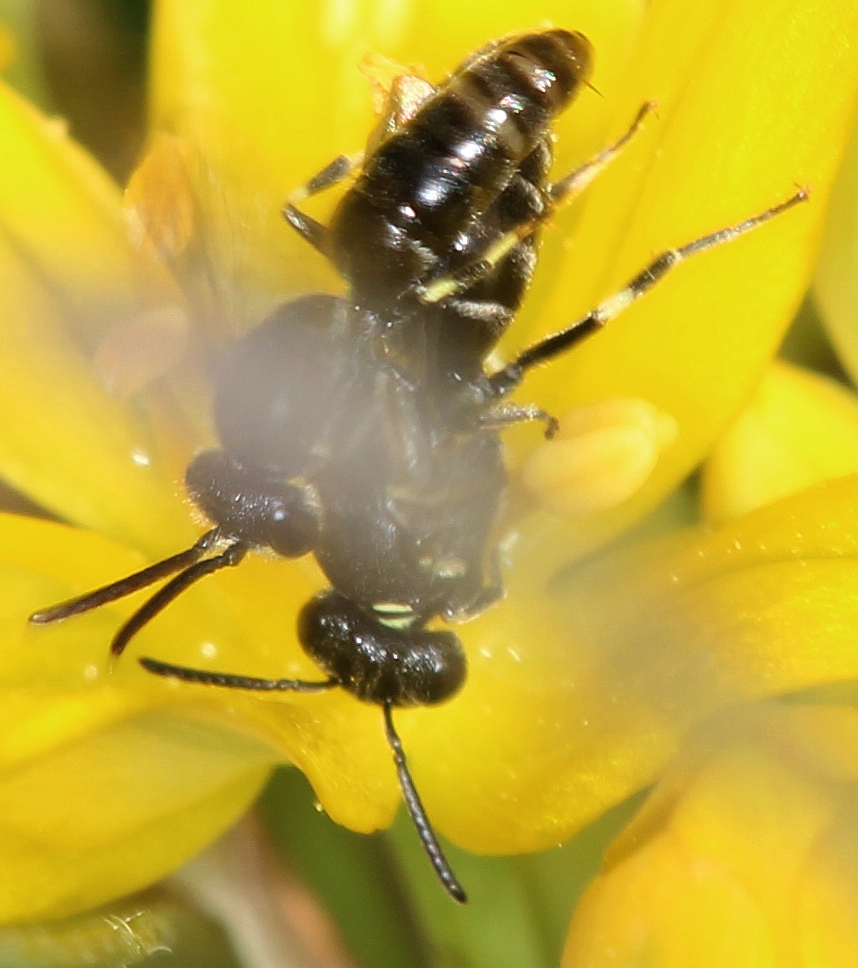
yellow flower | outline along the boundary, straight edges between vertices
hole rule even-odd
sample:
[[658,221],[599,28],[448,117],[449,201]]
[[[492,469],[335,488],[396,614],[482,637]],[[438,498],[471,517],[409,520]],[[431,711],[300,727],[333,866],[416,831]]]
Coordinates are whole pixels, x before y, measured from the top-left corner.
[[[178,135],[198,153],[205,262],[236,314],[195,321],[190,343],[225,342],[291,293],[339,284],[281,224],[278,209],[291,190],[338,153],[359,147],[371,125],[369,98],[354,66],[368,49],[426,67],[435,78],[487,39],[547,19],[585,31],[597,50],[596,88],[557,127],[560,172],[623,130],[643,100],[656,98],[660,112],[580,207],[558,216],[530,304],[506,349],[560,327],[618,287],[657,252],[756,213],[809,184],[814,200],[748,237],[692,261],[603,334],[531,380],[521,395],[557,412],[610,398],[646,399],[677,422],[678,436],[634,498],[573,525],[536,511],[518,529],[505,601],[462,629],[471,675],[461,694],[441,709],[404,711],[398,721],[417,785],[436,827],[464,847],[487,852],[531,851],[556,843],[653,778],[695,719],[742,695],[762,695],[857,674],[851,649],[828,651],[827,615],[847,612],[846,580],[855,491],[826,492],[794,511],[820,520],[799,537],[790,511],[759,517],[710,537],[688,539],[581,572],[574,587],[551,580],[560,565],[614,537],[658,503],[699,462],[753,388],[807,284],[826,198],[843,145],[858,81],[858,14],[848,0],[737,0],[725,5],[658,0],[645,13],[633,2],[545,2],[526,12],[496,4],[464,15],[460,4],[334,5],[163,0],[156,6],[151,127]],[[206,389],[193,355],[146,393],[123,403],[105,393],[96,363],[123,358],[112,335],[130,322],[183,318],[185,295],[163,267],[129,243],[119,193],[62,131],[5,90],[0,93],[0,234],[2,381],[0,476],[69,524],[7,516],[0,519],[3,642],[0,653],[0,921],[35,920],[82,910],[160,878],[216,836],[249,805],[274,762],[296,762],[332,818],[360,832],[388,825],[401,799],[378,711],[343,694],[265,699],[224,690],[173,685],[146,675],[130,656],[109,670],[105,645],[134,604],[124,601],[51,629],[27,628],[28,613],[188,546],[197,534],[177,483],[192,450],[207,442]],[[252,560],[191,590],[139,635],[133,653],[260,676],[315,676],[293,634],[296,611],[324,581],[314,563]],[[805,655],[806,635],[817,628],[820,647]],[[516,453],[533,446],[533,433],[517,436]],[[799,601],[782,578],[805,581]]]

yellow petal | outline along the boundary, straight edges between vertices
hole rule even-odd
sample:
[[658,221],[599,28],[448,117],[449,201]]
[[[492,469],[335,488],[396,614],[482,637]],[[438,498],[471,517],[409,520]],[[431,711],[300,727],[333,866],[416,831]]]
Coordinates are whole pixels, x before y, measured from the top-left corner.
[[853,914],[858,895],[858,858],[854,849],[857,815],[851,805],[857,789],[858,715],[853,708],[762,708],[719,722],[690,745],[609,855],[605,872],[590,886],[576,910],[563,961],[564,968],[651,965],[656,968],[747,966],[813,965],[819,968],[847,968],[858,956],[858,935]]
[[55,630],[27,628],[26,615],[40,603],[48,603],[69,580],[91,581],[110,568],[126,569],[133,556],[99,538],[48,523],[4,516],[0,520],[0,644],[0,922],[50,918],[85,909],[159,879],[195,853],[241,814],[257,793],[276,754],[251,735],[164,710],[162,690],[128,687],[128,682],[150,685],[131,661],[114,676],[106,675],[105,649],[113,616],[94,616]]
[[239,736],[164,715],[151,714],[130,719],[66,744],[50,755],[0,775],[0,919],[3,923],[59,917],[91,907],[154,882],[194,855],[246,810],[264,782],[270,760],[265,749]]
[[74,325],[85,340],[123,316],[179,297],[165,270],[138,255],[129,243],[123,223],[121,194],[103,170],[67,136],[63,121],[46,119],[5,85],[0,85],[0,124],[4,147],[0,161],[0,231],[6,243],[35,265],[45,283],[60,293]]
[[3,408],[7,416],[0,428],[0,470],[6,480],[54,513],[158,553],[181,533],[190,534],[179,503],[171,498],[175,488],[173,473],[162,466],[150,425],[106,399],[90,367],[90,357],[105,332],[139,316],[142,311],[180,302],[178,292],[164,269],[134,251],[126,237],[119,192],[95,163],[67,138],[60,124],[48,121],[4,86],[0,86],[0,122],[5,148],[0,165],[0,273],[2,280],[0,331],[4,352]]
[[854,379],[858,373],[858,125],[853,130],[851,139],[833,191],[814,283],[814,292],[826,326],[840,357]]
[[67,329],[67,318],[28,263],[0,235],[0,342],[3,346],[3,378],[0,382],[0,406],[6,417],[0,426],[0,469],[5,480],[56,514],[157,554],[174,550],[177,542],[190,542],[194,532],[179,496],[180,486],[164,463],[149,426],[107,397],[89,362]]
[[[626,127],[642,100],[655,98],[659,112],[591,191],[552,294],[530,331],[532,335],[563,326],[627,281],[655,253],[743,219],[787,198],[799,182],[813,188],[811,200],[736,242],[695,257],[598,336],[528,381],[520,395],[554,412],[608,397],[642,397],[680,420],[678,441],[634,500],[571,528],[545,516],[527,530],[533,548],[551,546],[558,551],[541,557],[547,575],[567,556],[591,548],[639,517],[665,495],[698,463],[747,398],[806,287],[831,184],[846,140],[858,84],[858,47],[845,40],[858,35],[858,8],[847,0],[773,0],[761,6],[757,0],[734,0],[726,4],[688,4],[679,0],[660,0],[650,7],[638,50],[620,97],[610,107],[616,132]],[[520,327],[510,339],[519,347],[524,341]]]
[[858,400],[853,393],[834,381],[796,366],[775,362],[767,371],[748,407],[718,443],[705,464],[702,480],[703,511],[707,519],[715,523],[728,519],[827,479],[858,473]]

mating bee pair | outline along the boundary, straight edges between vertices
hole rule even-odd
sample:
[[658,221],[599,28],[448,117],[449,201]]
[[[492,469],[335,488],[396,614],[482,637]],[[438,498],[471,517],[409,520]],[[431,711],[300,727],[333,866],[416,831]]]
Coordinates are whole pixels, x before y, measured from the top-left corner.
[[[195,683],[248,690],[312,692],[341,687],[362,701],[379,704],[407,808],[438,877],[455,900],[466,898],[433,833],[409,772],[393,719],[394,707],[440,704],[461,689],[467,662],[457,635],[432,623],[465,619],[488,607],[502,594],[493,531],[507,483],[499,430],[523,420],[543,420],[550,435],[555,420],[538,408],[508,400],[529,370],[556,357],[610,321],[685,258],[734,238],[802,201],[805,191],[746,221],[661,254],[626,286],[578,321],[538,342],[496,372],[487,372],[485,361],[514,317],[536,268],[538,231],[556,207],[580,192],[632,137],[651,107],[645,104],[621,140],[556,183],[549,183],[553,122],[591,73],[592,51],[583,34],[551,30],[501,40],[478,50],[438,87],[400,104],[392,97],[384,131],[360,161],[338,158],[296,194],[284,212],[289,223],[341,272],[349,287],[345,297],[314,293],[284,304],[234,347],[215,388],[214,418],[222,449],[199,453],[186,472],[187,492],[213,525],[191,548],[103,588],[37,613],[30,620],[43,624],[70,617],[169,578],[117,632],[110,650],[118,656],[138,630],[199,578],[238,563],[252,549],[265,548],[287,558],[313,553],[331,585],[305,605],[297,619],[300,644],[324,673],[318,681],[262,679],[233,672],[214,672],[141,658],[147,671]],[[296,203],[343,180],[355,168],[358,172],[326,227],[303,213]]]

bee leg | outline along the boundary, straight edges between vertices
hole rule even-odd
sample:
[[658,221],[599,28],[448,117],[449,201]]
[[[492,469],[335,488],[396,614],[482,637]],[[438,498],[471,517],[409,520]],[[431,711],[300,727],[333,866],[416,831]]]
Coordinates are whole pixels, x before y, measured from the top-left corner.
[[418,292],[419,299],[426,304],[433,304],[468,289],[489,274],[522,241],[531,235],[547,222],[560,206],[569,202],[583,191],[622,151],[642,126],[643,121],[655,106],[653,102],[644,102],[631,125],[619,140],[546,189],[546,203],[542,212],[537,216],[521,223],[503,235],[476,260],[447,276],[435,280]]
[[664,251],[627,283],[625,287],[610,296],[587,314],[564,329],[541,340],[521,353],[513,362],[490,377],[489,382],[495,393],[502,396],[518,386],[527,371],[552,359],[599,330],[654,287],[669,271],[687,258],[733,240],[808,199],[808,188],[801,188],[786,200],[740,223],[701,237],[681,247]]
[[478,616],[504,598],[506,593],[502,572],[500,550],[496,546],[487,554],[487,581],[479,591],[469,601],[462,603],[450,602],[442,614],[446,621],[453,622],[459,622],[468,621]]
[[639,131],[646,117],[656,109],[655,101],[647,101],[642,104],[627,131],[612,145],[606,148],[558,181],[551,185],[547,190],[550,201],[549,212],[540,219],[544,222],[560,206],[568,203],[584,191],[595,179],[623,150]]
[[303,186],[291,194],[283,210],[283,214],[287,221],[299,234],[307,242],[319,251],[324,256],[328,257],[330,252],[330,232],[326,227],[297,208],[297,204],[338,184],[350,175],[362,162],[364,156],[362,152],[351,156],[341,155],[336,158]]
[[536,405],[524,405],[508,402],[502,402],[494,405],[479,415],[477,429],[482,430],[502,430],[510,426],[523,422],[540,421],[545,424],[545,435],[549,440],[556,434],[558,427],[558,421],[555,417]]

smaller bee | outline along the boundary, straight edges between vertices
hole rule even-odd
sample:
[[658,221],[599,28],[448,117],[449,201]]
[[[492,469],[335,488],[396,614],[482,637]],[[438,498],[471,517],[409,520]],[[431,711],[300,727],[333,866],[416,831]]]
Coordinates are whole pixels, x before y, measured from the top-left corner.
[[147,657],[139,661],[151,673],[206,685],[260,691],[313,693],[337,687],[380,708],[406,806],[434,869],[452,898],[464,902],[465,894],[443,853],[415,788],[392,717],[395,708],[442,703],[460,690],[468,671],[464,651],[454,632],[435,623],[466,620],[489,606],[503,594],[494,530],[507,485],[500,429],[523,420],[543,420],[550,435],[556,421],[538,408],[508,401],[529,370],[558,356],[611,320],[682,260],[745,233],[808,197],[805,191],[752,218],[661,254],[622,289],[573,324],[538,342],[496,372],[486,371],[486,360],[517,311],[536,266],[538,231],[557,206],[578,192],[627,144],[651,108],[645,104],[622,140],[554,184],[548,181],[554,120],[589,76],[593,53],[585,36],[560,29],[502,39],[477,51],[437,89],[425,88],[403,113],[390,112],[327,227],[300,211],[295,203],[336,183],[357,165],[345,157],[336,159],[291,200],[284,211],[290,224],[340,271],[349,285],[346,297],[312,293],[284,304],[234,347],[215,387],[214,418],[222,448],[197,454],[186,473],[187,492],[214,525],[194,546],[113,584],[35,614],[32,622],[46,623],[68,618],[169,578],[117,631],[110,650],[118,656],[138,631],[191,584],[220,569],[235,566],[253,549],[269,549],[286,558],[313,553],[331,585],[304,606],[297,619],[298,641],[324,674],[319,680],[270,679],[180,666]]

